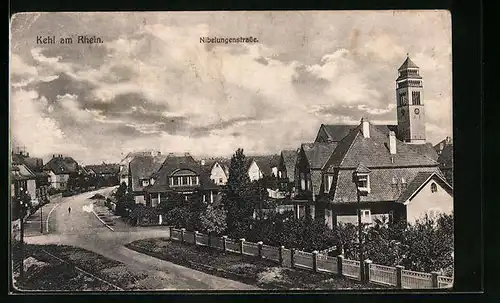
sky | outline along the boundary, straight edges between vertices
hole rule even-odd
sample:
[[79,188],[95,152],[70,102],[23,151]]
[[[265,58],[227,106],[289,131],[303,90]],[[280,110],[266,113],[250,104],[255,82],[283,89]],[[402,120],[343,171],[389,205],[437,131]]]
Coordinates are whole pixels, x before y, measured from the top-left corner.
[[[119,162],[128,152],[139,150],[158,150],[164,153],[189,153],[199,156],[230,156],[239,146],[248,154],[269,154],[299,147],[301,143],[313,142],[321,124],[357,124],[364,117],[375,123],[396,124],[396,104],[395,81],[398,69],[408,55],[419,67],[423,78],[427,141],[434,144],[452,134],[452,88],[451,17],[448,11],[307,11],[275,12],[170,12],[110,13],[25,13],[16,15],[11,19],[10,96],[11,141],[14,146],[24,146],[30,155],[45,158],[57,153],[70,156],[81,163]],[[102,38],[101,44],[37,44],[37,36],[72,37],[76,42],[78,34]],[[200,44],[200,37],[251,37],[258,38],[258,43],[218,44]]]

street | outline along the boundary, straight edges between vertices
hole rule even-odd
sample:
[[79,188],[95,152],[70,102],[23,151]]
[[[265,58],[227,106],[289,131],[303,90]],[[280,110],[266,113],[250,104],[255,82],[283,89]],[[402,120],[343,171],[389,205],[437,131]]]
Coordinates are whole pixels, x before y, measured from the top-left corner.
[[[94,202],[89,198],[98,193],[105,196],[110,193],[113,188],[105,188],[98,190],[60,199],[59,203],[51,203],[45,206],[43,210],[44,220],[48,220],[50,234],[44,226],[44,234],[29,233],[25,238],[25,242],[31,244],[61,244],[75,246],[97,253],[110,259],[121,262],[131,270],[146,273],[148,277],[141,284],[152,290],[218,290],[255,289],[259,288],[238,282],[214,276],[152,257],[127,249],[123,245],[136,240],[154,237],[169,237],[169,228],[161,227],[130,227],[123,224],[113,227],[114,231],[109,229],[91,212],[85,211],[85,207]],[[67,211],[71,206],[71,213]]]

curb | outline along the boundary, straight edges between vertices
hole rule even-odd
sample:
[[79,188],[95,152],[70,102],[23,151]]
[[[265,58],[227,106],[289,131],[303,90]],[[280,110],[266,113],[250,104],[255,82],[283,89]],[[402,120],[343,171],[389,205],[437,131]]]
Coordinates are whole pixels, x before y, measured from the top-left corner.
[[94,210],[92,210],[92,212],[101,222],[102,223],[109,229],[112,231],[114,231],[114,229],[106,223],[96,214]]

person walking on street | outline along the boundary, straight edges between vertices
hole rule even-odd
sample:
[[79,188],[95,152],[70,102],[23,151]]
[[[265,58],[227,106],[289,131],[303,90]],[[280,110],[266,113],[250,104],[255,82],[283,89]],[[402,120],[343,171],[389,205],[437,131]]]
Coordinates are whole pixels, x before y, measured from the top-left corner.
[[71,212],[71,207],[68,207],[68,214],[72,213]]

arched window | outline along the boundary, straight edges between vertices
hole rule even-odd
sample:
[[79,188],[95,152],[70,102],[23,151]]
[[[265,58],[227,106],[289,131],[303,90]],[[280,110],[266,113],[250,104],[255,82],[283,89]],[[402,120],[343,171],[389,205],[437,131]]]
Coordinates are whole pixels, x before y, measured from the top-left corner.
[[438,188],[437,190],[437,185],[436,183],[432,183],[431,186],[431,192],[433,193],[437,192]]

